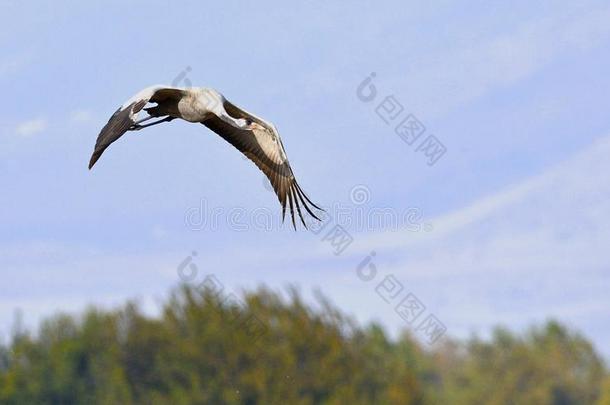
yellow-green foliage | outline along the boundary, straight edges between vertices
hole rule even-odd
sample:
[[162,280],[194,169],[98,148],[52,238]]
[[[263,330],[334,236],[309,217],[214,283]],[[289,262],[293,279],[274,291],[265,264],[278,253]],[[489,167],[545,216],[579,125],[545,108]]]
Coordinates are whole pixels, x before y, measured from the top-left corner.
[[[404,404],[592,404],[601,405],[610,404],[610,381],[599,358],[586,340],[553,322],[519,337],[499,328],[490,342],[474,339],[464,342],[447,340],[432,351],[405,334],[396,340],[390,340],[379,326],[359,327],[322,298],[316,310],[305,304],[297,292],[291,290],[287,299],[265,289],[244,294],[244,306],[231,305],[210,293],[184,286],[174,293],[158,319],[144,316],[135,305],[129,304],[119,311],[107,312],[90,309],[79,319],[61,315],[43,323],[36,338],[24,333],[16,335],[10,347],[0,348],[0,404],[7,404]],[[247,324],[253,319],[265,329],[254,332]]]

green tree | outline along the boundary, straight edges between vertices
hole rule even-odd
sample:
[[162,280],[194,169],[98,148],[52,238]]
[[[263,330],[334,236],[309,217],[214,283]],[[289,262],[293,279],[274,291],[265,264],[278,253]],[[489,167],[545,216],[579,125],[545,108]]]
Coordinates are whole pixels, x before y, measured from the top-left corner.
[[449,363],[450,367],[441,373],[445,384],[445,400],[453,404],[548,404],[557,405],[580,404],[594,404],[599,395],[600,387],[605,371],[601,360],[594,351],[590,343],[578,334],[570,332],[556,322],[550,322],[541,328],[534,328],[524,337],[515,336],[505,329],[496,329],[490,343],[473,338],[459,349],[445,355],[444,360],[445,364]]
[[610,380],[599,357],[586,339],[553,321],[517,336],[504,329],[497,329],[489,341],[474,338],[464,341],[448,339],[433,349],[423,346],[407,333],[392,341],[379,325],[359,326],[320,295],[316,306],[307,305],[294,287],[285,295],[265,289],[243,293],[242,298],[187,286],[183,286],[173,292],[158,318],[144,316],[133,302],[116,311],[87,310],[81,317],[60,315],[44,321],[35,337],[23,331],[18,332],[8,347],[0,346],[0,404],[294,404],[298,405],[383,404],[425,405],[430,404],[543,404],[558,405],[579,404],[604,405],[610,402]]

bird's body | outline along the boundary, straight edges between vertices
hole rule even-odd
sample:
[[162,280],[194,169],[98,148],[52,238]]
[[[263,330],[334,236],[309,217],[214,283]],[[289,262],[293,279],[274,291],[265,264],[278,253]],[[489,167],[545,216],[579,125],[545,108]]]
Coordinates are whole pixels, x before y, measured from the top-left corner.
[[[128,131],[140,130],[147,127],[176,119],[181,119],[194,123],[201,123],[225,139],[256,164],[270,180],[285,213],[287,202],[290,208],[293,225],[295,229],[294,212],[295,207],[304,226],[307,227],[300,208],[299,201],[309,214],[319,220],[308,204],[320,210],[303,192],[295,179],[278,132],[274,125],[232,104],[221,93],[209,88],[179,88],[159,85],[149,87],[139,92],[122,105],[113,115],[99,134],[89,165],[90,170],[108,146]],[[138,121],[137,116],[144,109],[150,116]],[[149,124],[140,124],[156,117],[165,117]],[[145,108],[148,103],[156,103],[156,105]]]
[[[205,88],[180,89],[179,98],[169,97],[159,101],[157,106],[146,109],[149,114],[153,116],[169,116],[182,119],[192,123],[202,122],[209,118],[214,112],[218,113],[218,110],[214,111],[214,106],[223,104],[223,96],[218,93],[214,90]],[[151,91],[156,92],[156,86],[144,90],[144,95],[149,94]]]

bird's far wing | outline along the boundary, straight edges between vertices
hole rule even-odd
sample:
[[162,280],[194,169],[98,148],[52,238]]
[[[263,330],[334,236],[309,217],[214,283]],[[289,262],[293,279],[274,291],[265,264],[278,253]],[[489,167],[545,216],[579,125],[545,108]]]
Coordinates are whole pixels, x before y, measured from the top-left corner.
[[315,219],[320,220],[313,212],[310,206],[322,210],[308,198],[302,190],[296,180],[290,166],[280,138],[274,126],[257,117],[242,110],[225,101],[225,108],[228,113],[236,118],[248,119],[259,124],[253,130],[245,130],[237,128],[225,122],[215,115],[202,123],[223,138],[239,150],[247,157],[254,162],[259,169],[267,176],[282,206],[282,214],[284,218],[287,202],[290,207],[293,226],[296,228],[294,209],[296,209],[303,225],[307,228],[300,205],[302,204],[306,211]]
[[171,97],[181,97],[183,90],[164,86],[154,86],[142,90],[125,103],[112,115],[107,124],[103,127],[98,136],[94,150],[89,163],[89,169],[91,169],[109,145],[118,139],[136,122],[138,114],[148,102],[159,102]]
[[249,112],[239,107],[227,100],[223,97],[223,106],[226,112],[232,117],[237,118],[249,119],[252,121],[256,122],[261,125],[268,127],[272,127],[274,126],[270,123],[252,113]]

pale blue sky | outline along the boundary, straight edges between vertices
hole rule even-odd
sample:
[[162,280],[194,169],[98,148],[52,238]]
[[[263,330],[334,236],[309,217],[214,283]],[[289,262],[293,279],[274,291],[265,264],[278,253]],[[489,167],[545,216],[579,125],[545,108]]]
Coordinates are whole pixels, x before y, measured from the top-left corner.
[[[379,276],[392,274],[445,324],[451,336],[485,335],[492,325],[503,324],[517,330],[552,316],[586,333],[606,356],[610,356],[609,294],[610,122],[607,97],[610,92],[610,6],[604,1],[564,2],[391,2],[218,2],[203,6],[198,2],[90,2],[9,2],[0,4],[0,85],[4,91],[0,120],[0,269],[3,281],[0,296],[0,332],[8,333],[15,308],[22,308],[28,325],[57,310],[78,311],[90,303],[111,307],[134,297],[153,313],[160,297],[179,282],[175,267],[195,249],[200,273],[213,273],[231,290],[265,284],[278,288],[289,283],[299,284],[307,295],[317,286],[336,304],[362,321],[378,320],[393,331],[407,326],[375,292],[376,281],[366,283],[357,278],[355,268],[372,250]],[[382,209],[400,213],[416,208],[429,228],[418,232],[378,224],[367,230],[348,226],[355,242],[338,258],[322,236],[275,226],[271,233],[254,229],[238,232],[225,221],[240,206],[247,216],[260,207],[279,216],[277,200],[263,185],[261,174],[235,150],[203,126],[178,122],[127,135],[108,150],[92,172],[86,168],[98,131],[115,109],[139,89],[156,83],[169,84],[188,67],[187,83],[216,88],[237,104],[276,123],[299,181],[313,200],[327,207],[339,204],[348,210],[347,217]],[[424,155],[405,143],[373,111],[385,95],[392,95],[448,148],[446,154],[431,168]],[[219,229],[193,230],[184,217],[203,200],[209,209],[222,210]],[[373,71],[379,99],[366,105],[356,97],[356,87]],[[349,199],[352,188],[363,184],[369,199],[358,206]]]

